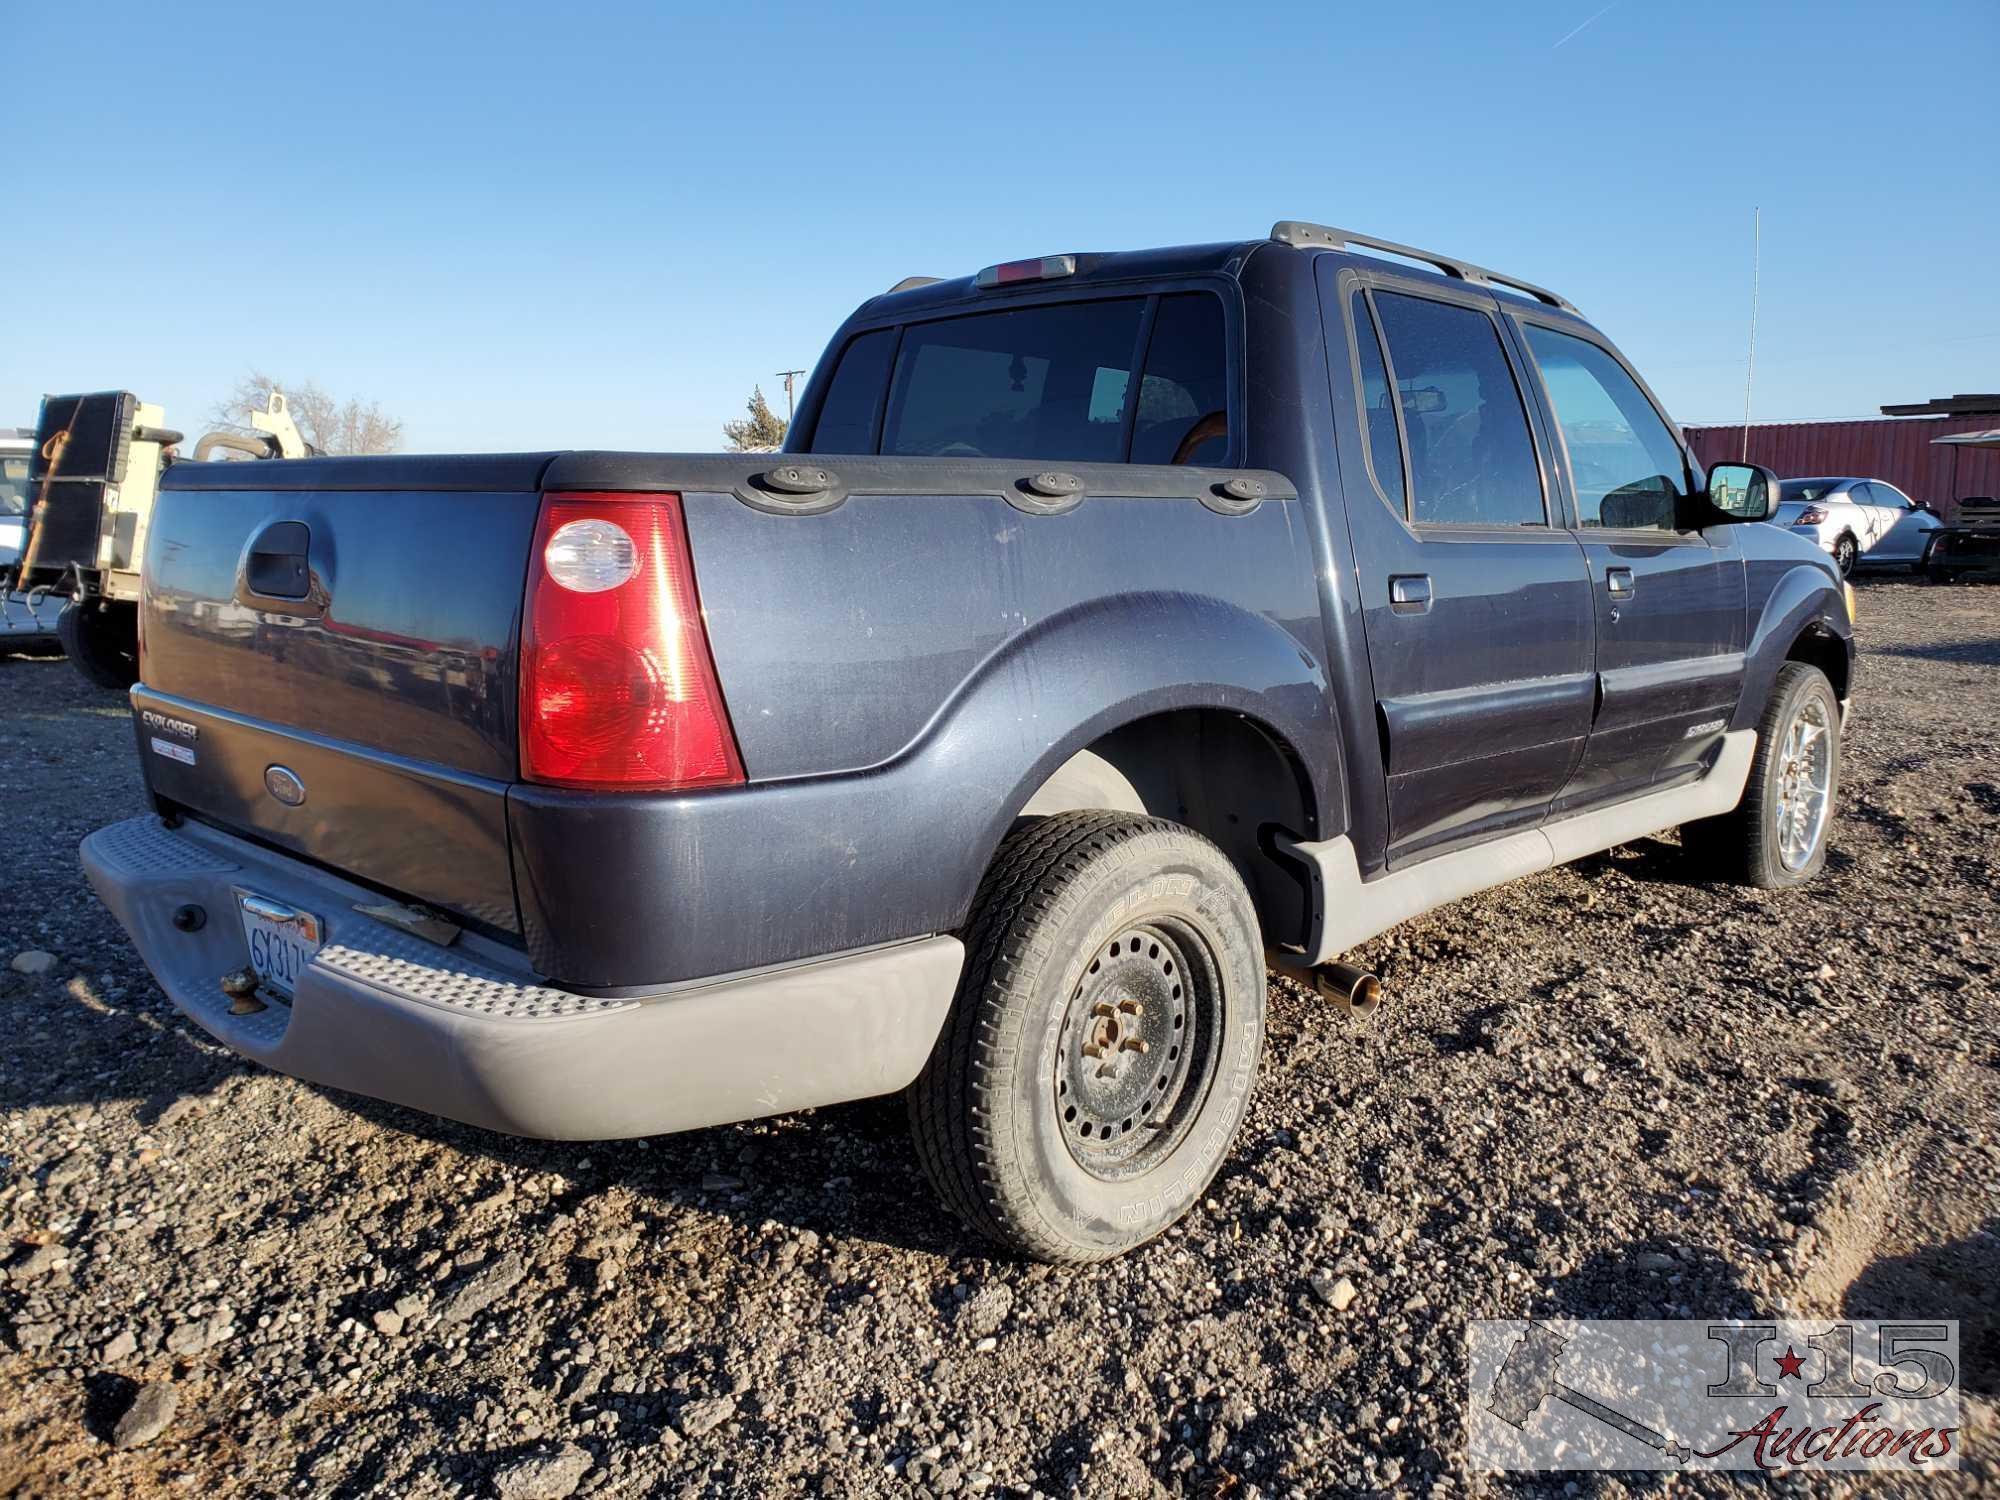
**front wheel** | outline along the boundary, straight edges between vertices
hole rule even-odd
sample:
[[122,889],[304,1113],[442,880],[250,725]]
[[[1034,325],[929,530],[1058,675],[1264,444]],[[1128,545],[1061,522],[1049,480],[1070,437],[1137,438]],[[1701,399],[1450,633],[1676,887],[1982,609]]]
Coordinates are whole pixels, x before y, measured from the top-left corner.
[[1063,813],[1025,824],[1004,841],[982,883],[967,936],[967,963],[950,1017],[908,1099],[923,1169],[949,1207],[976,1230],[1014,1252],[1059,1264],[1115,1257],[1162,1232],[1184,1214],[1211,1181],[1244,1118],[1262,1047],[1266,983],[1259,923],[1244,884],[1222,851],[1184,826],[1120,813]]
[[1815,667],[1790,661],[1781,668],[1758,729],[1758,744],[1741,802],[1733,812],[1683,827],[1683,845],[1723,876],[1762,889],[1783,889],[1807,883],[1823,868],[1839,783],[1841,756],[1840,704],[1827,677]]

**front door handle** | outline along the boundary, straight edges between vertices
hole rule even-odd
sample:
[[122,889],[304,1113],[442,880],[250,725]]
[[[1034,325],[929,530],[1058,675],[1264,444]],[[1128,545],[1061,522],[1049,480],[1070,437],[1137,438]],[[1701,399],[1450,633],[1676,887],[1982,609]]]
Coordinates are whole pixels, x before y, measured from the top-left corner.
[[1636,591],[1633,573],[1630,568],[1614,567],[1607,570],[1606,582],[1609,593],[1614,599],[1626,599],[1632,597]]
[[1432,601],[1432,584],[1428,575],[1400,575],[1389,578],[1390,605],[1394,612],[1414,614],[1428,611]]

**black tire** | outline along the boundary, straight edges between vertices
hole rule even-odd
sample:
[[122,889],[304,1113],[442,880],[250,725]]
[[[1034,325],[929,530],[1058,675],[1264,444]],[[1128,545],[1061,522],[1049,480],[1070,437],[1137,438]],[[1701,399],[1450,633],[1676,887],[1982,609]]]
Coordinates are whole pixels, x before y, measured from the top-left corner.
[[1840,577],[1845,579],[1851,576],[1854,570],[1859,553],[1858,545],[1853,535],[1843,533],[1836,541],[1833,553],[1833,559]]
[[[1758,744],[1742,799],[1733,812],[1682,827],[1683,846],[1717,877],[1763,889],[1787,889],[1813,880],[1824,866],[1839,789],[1841,766],[1840,705],[1829,680],[1815,666],[1790,661],[1781,668],[1758,728]],[[1790,770],[1786,756],[1786,738],[1796,716],[1814,711],[1823,723],[1826,751],[1824,808],[1805,858],[1795,859],[1797,844],[1788,845],[1779,827],[1781,802]]]
[[1152,1238],[1179,1219],[1208,1186],[1244,1119],[1262,1048],[1266,984],[1259,923],[1248,893],[1230,861],[1209,841],[1174,823],[1120,813],[1074,811],[1026,823],[1005,839],[982,882],[966,934],[967,963],[949,1018],[908,1100],[922,1167],[947,1205],[974,1229],[1009,1250],[1044,1261],[1072,1264],[1112,1258]]
[[64,653],[80,675],[89,683],[102,688],[126,692],[138,679],[138,667],[135,611],[128,605],[101,606],[74,602],[66,603],[58,615],[57,626]]

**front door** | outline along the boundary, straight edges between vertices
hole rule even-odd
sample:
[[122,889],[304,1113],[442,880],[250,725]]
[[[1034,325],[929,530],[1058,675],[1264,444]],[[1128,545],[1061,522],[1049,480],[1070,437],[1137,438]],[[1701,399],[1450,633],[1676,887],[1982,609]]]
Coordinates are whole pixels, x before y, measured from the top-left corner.
[[1593,697],[1591,597],[1582,550],[1551,510],[1538,451],[1491,297],[1331,270],[1321,285],[1327,328],[1348,333],[1346,396],[1340,464],[1386,773],[1387,863],[1394,867],[1497,832],[1540,822],[1577,762],[1588,734]]
[[1531,355],[1558,439],[1559,467],[1572,501],[1576,535],[1587,558],[1594,601],[1598,706],[1583,759],[1558,803],[1559,812],[1626,797],[1695,774],[1724,731],[1741,696],[1747,623],[1745,571],[1734,528],[1723,524],[1704,531],[1688,525],[1690,478],[1682,445],[1634,376],[1610,348],[1576,330],[1522,315],[1515,326]]

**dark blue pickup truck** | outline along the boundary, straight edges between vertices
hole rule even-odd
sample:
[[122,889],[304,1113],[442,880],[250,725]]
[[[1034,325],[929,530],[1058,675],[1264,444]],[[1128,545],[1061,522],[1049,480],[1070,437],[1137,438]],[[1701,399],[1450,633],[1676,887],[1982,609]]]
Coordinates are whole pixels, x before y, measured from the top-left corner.
[[1013,261],[958,280],[910,279],[860,308],[837,333],[805,392],[788,452],[718,456],[598,452],[178,464],[165,475],[147,546],[135,728],[155,812],[88,838],[86,869],[174,1001],[231,1047],[279,1070],[506,1132],[577,1140],[669,1132],[908,1088],[919,1157],[951,1207],[1007,1247],[1060,1262],[1113,1255],[1161,1231],[1204,1190],[1239,1127],[1260,1059],[1267,963],[1292,967],[1337,1004],[1368,1005],[1374,986],[1340,956],[1399,921],[1467,893],[1673,826],[1716,872],[1772,888],[1808,880],[1823,863],[1853,663],[1851,596],[1814,546],[1765,524],[1776,484],[1752,465],[1707,472],[1619,353],[1559,295],[1455,259],[1290,220],[1251,242]]

